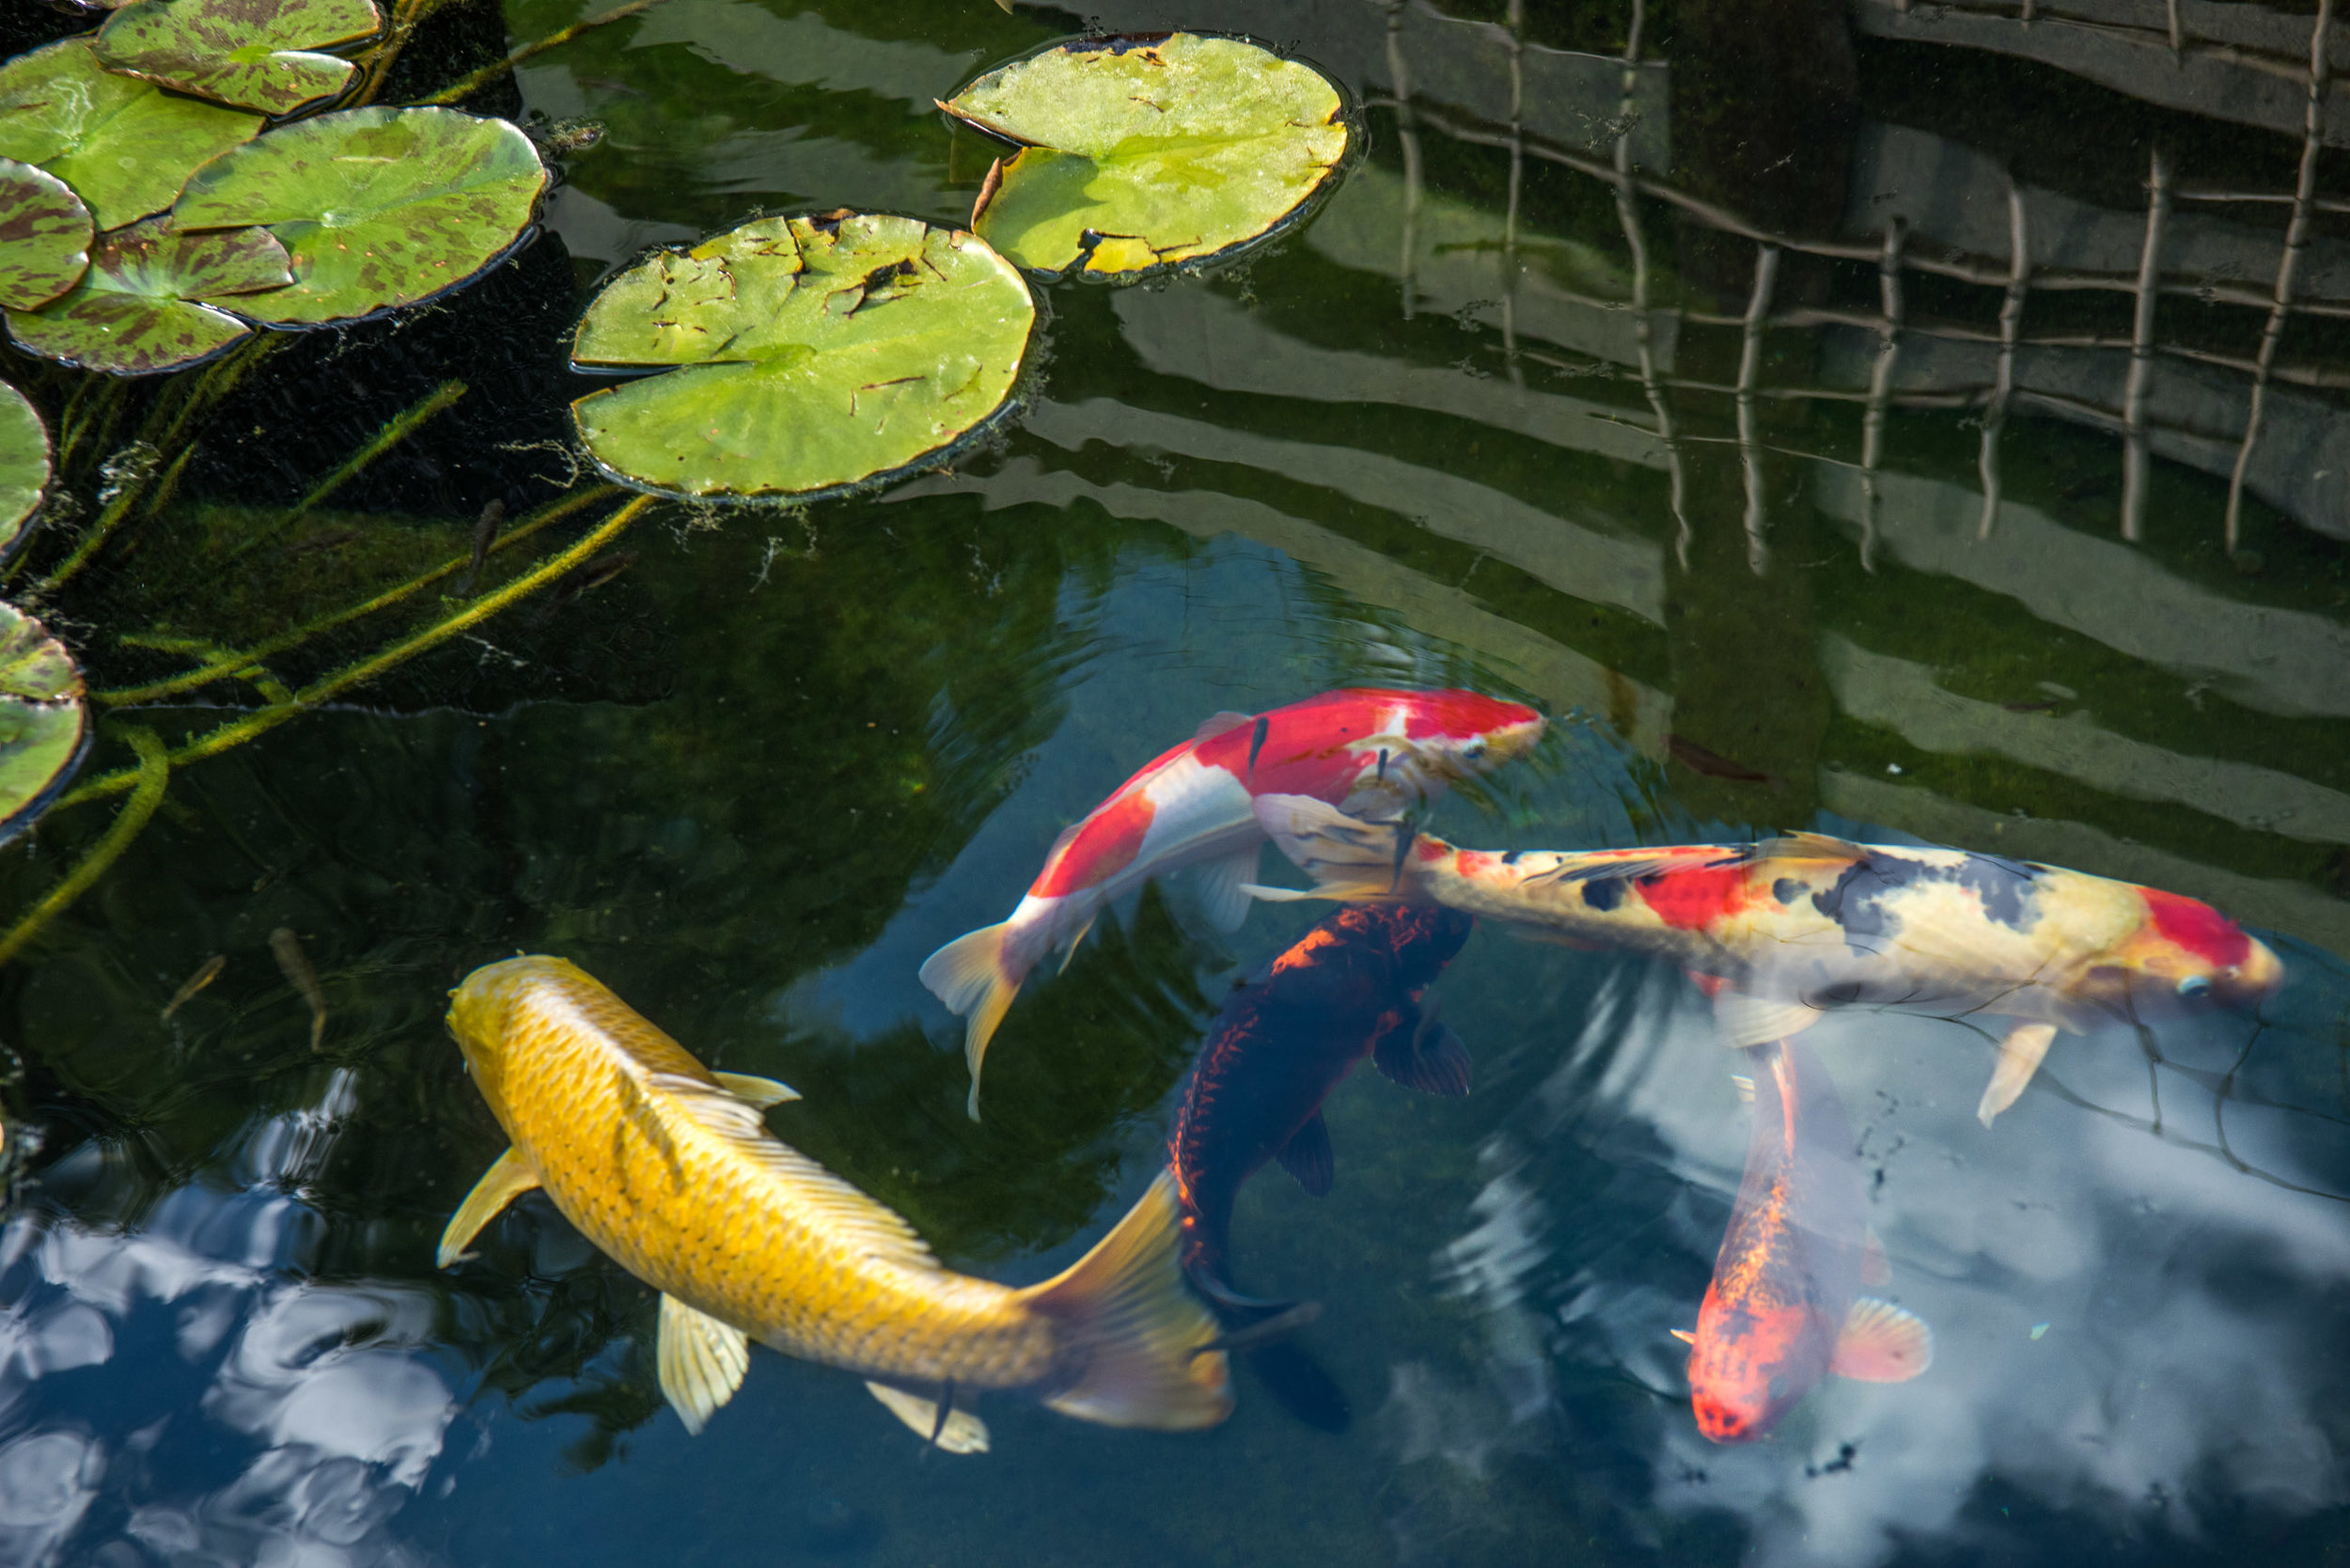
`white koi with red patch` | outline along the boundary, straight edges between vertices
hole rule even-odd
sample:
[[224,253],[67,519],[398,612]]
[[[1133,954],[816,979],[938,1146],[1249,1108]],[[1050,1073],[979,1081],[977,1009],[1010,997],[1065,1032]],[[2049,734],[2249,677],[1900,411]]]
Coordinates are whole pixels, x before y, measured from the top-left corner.
[[1985,1125],[2019,1097],[2059,1029],[2084,1032],[2107,1017],[2141,1021],[2181,1005],[2255,1002],[2280,984],[2284,968],[2272,950],[2200,901],[2080,872],[1955,850],[1861,844],[1809,833],[1754,843],[1574,852],[1480,852],[1350,817],[1315,799],[1264,795],[1257,809],[1277,845],[1318,881],[1309,895],[1255,888],[1256,895],[1437,903],[1580,945],[1643,950],[1679,964],[1712,996],[1724,1043],[1741,1048],[1784,1038],[1837,1006],[1883,1006],[1951,1016],[1990,1013],[2014,1020],[1977,1113]]
[[1265,836],[1252,807],[1262,793],[1294,794],[1374,814],[1394,814],[1441,792],[1450,780],[1480,772],[1531,748],[1544,729],[1543,718],[1529,707],[1469,692],[1354,688],[1333,691],[1259,714],[1216,713],[1188,741],[1152,760],[1055,842],[1039,875],[1009,920],[969,933],[931,955],[919,978],[950,1010],[967,1018],[965,1045],[972,1082],[967,1111],[977,1121],[980,1071],[989,1040],[1028,973],[1050,950],[1080,943],[1104,906],[1150,879],[1193,864],[1203,866],[1206,912],[1220,929],[1235,929],[1246,916],[1258,852]]

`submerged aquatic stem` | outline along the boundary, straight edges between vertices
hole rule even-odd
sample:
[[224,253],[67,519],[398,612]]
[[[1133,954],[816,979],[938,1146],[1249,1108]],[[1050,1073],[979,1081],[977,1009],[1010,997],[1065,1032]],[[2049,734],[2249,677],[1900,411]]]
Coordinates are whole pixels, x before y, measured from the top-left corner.
[[142,830],[160,805],[169,779],[170,759],[161,739],[145,726],[128,726],[123,734],[138,759],[134,767],[121,771],[132,797],[99,840],[65,878],[0,938],[0,965],[11,961],[51,920],[69,907],[106,871]]

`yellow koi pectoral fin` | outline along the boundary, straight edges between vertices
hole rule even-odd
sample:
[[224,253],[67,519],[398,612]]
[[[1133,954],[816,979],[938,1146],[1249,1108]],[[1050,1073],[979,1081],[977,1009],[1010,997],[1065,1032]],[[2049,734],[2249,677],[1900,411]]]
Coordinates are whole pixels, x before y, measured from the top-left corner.
[[1172,1176],[1164,1171],[1137,1204],[1096,1247],[1063,1274],[1018,1294],[1029,1309],[1052,1321],[1080,1371],[1075,1384],[1049,1394],[1043,1403],[1063,1414],[1109,1425],[1187,1431],[1215,1425],[1232,1411],[1228,1356],[1213,1348],[1221,1328],[1211,1313],[1185,1287],[1177,1256],[1178,1204]]
[[482,1228],[515,1198],[541,1184],[540,1176],[515,1148],[509,1148],[492,1166],[461,1203],[443,1231],[436,1254],[436,1267],[446,1268],[467,1256],[463,1250]]
[[689,1434],[699,1434],[715,1409],[727,1403],[738,1388],[747,1369],[748,1348],[746,1334],[665,1294],[661,1296],[656,1360],[659,1384],[665,1396],[677,1410]]
[[1009,922],[976,930],[936,950],[921,966],[918,979],[952,1011],[966,1018],[965,1054],[972,1081],[966,1107],[970,1120],[979,1121],[979,1080],[987,1044],[1009,1008],[1026,976],[1007,974],[1003,963]]
[[1776,1043],[1810,1027],[1822,1016],[1820,1011],[1801,1002],[1758,997],[1725,989],[1715,996],[1714,1008],[1716,1029],[1725,1046],[1744,1048]]
[[1696,1341],[1696,1337],[1693,1331],[1675,1328],[1668,1331],[1672,1337],[1687,1344],[1694,1346]]
[[2015,1103],[2042,1062],[2058,1031],[2055,1025],[2044,1023],[2021,1023],[2013,1028],[1999,1043],[1998,1064],[1980,1102],[1977,1114],[1982,1125],[1989,1128],[1998,1115]]
[[757,1075],[715,1071],[713,1075],[729,1092],[756,1107],[763,1108],[803,1098],[798,1091],[780,1081]]
[[957,1454],[983,1453],[990,1450],[990,1434],[983,1420],[974,1414],[949,1408],[942,1424],[937,1403],[879,1382],[867,1381],[866,1387],[885,1407],[925,1440],[947,1452]]
[[1931,1328],[1915,1314],[1884,1300],[1864,1297],[1855,1302],[1834,1351],[1828,1371],[1841,1377],[1869,1382],[1901,1382],[1916,1377],[1930,1368],[1935,1354]]

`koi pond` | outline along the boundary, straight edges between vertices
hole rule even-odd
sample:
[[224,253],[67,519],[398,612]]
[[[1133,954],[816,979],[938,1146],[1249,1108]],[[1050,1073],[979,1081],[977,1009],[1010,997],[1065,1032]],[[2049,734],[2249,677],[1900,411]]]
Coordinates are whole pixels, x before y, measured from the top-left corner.
[[[1104,0],[1072,10],[983,0],[85,0],[0,17],[0,517],[15,517],[0,597],[0,1564],[2341,1564],[2350,1544],[2350,22],[2250,0]],[[525,1068],[443,1021],[467,975],[524,953],[568,960],[704,1064],[643,1080],[809,1183],[900,1263],[991,1280],[1058,1360],[995,1382],[900,1356],[900,1324],[869,1305],[856,1353],[778,1355],[650,1285],[556,1209],[556,1154],[525,1127]],[[1154,1254],[1182,1400],[1121,1405],[1080,1364],[1088,1271],[1180,1189],[1192,1227]],[[646,1119],[549,1066],[557,1137],[618,1149]],[[750,1222],[664,1140],[686,1229]],[[679,1399],[688,1325],[709,1331],[715,1397]],[[1771,976],[1885,939],[1893,970]],[[1769,1341],[1774,1288],[1818,1320]]]

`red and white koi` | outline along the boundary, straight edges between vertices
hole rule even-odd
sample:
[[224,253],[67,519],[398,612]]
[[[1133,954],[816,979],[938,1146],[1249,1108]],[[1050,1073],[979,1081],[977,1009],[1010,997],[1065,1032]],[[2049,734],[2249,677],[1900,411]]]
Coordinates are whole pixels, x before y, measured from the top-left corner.
[[1310,893],[1253,889],[1255,895],[1437,903],[1579,945],[1629,949],[1673,961],[1711,994],[1724,1043],[1744,1047],[1785,1038],[1836,1007],[1874,1005],[1956,1017],[1982,1012],[2013,1020],[1977,1113],[1985,1125],[2019,1097],[2059,1030],[2087,1032],[2109,1017],[2142,1023],[2214,1002],[2250,1004],[2275,991],[2284,974],[2277,954],[2208,905],[2175,894],[2047,866],[1954,850],[1860,844],[1808,832],[1748,844],[1561,852],[1463,850],[1399,824],[1355,821],[1319,800],[1267,795],[1257,808],[1275,841],[1319,884]]
[[1793,1041],[1755,1048],[1754,1121],[1745,1175],[1694,1332],[1673,1331],[1693,1346],[1688,1364],[1692,1406],[1701,1435],[1719,1444],[1761,1438],[1826,1374],[1880,1382],[1905,1381],[1927,1370],[1933,1359],[1933,1336],[1923,1321],[1896,1305],[1857,1294],[1872,1262],[1883,1268],[1866,1224],[1866,1187],[1849,1122],[1832,1081],[1815,1058]]
[[967,1110],[977,1121],[980,1069],[989,1041],[1030,969],[1057,946],[1074,950],[1104,905],[1151,878],[1191,865],[1202,866],[1205,911],[1219,929],[1233,930],[1246,918],[1262,833],[1252,807],[1260,794],[1300,795],[1370,815],[1393,815],[1442,791],[1450,780],[1478,773],[1532,748],[1545,723],[1532,708],[1464,690],[1347,689],[1332,691],[1259,714],[1218,713],[1189,740],[1155,759],[1056,840],[1028,892],[1008,921],[970,933],[934,952],[921,966],[920,979],[950,1010],[966,1017],[966,1056],[972,1081]]

